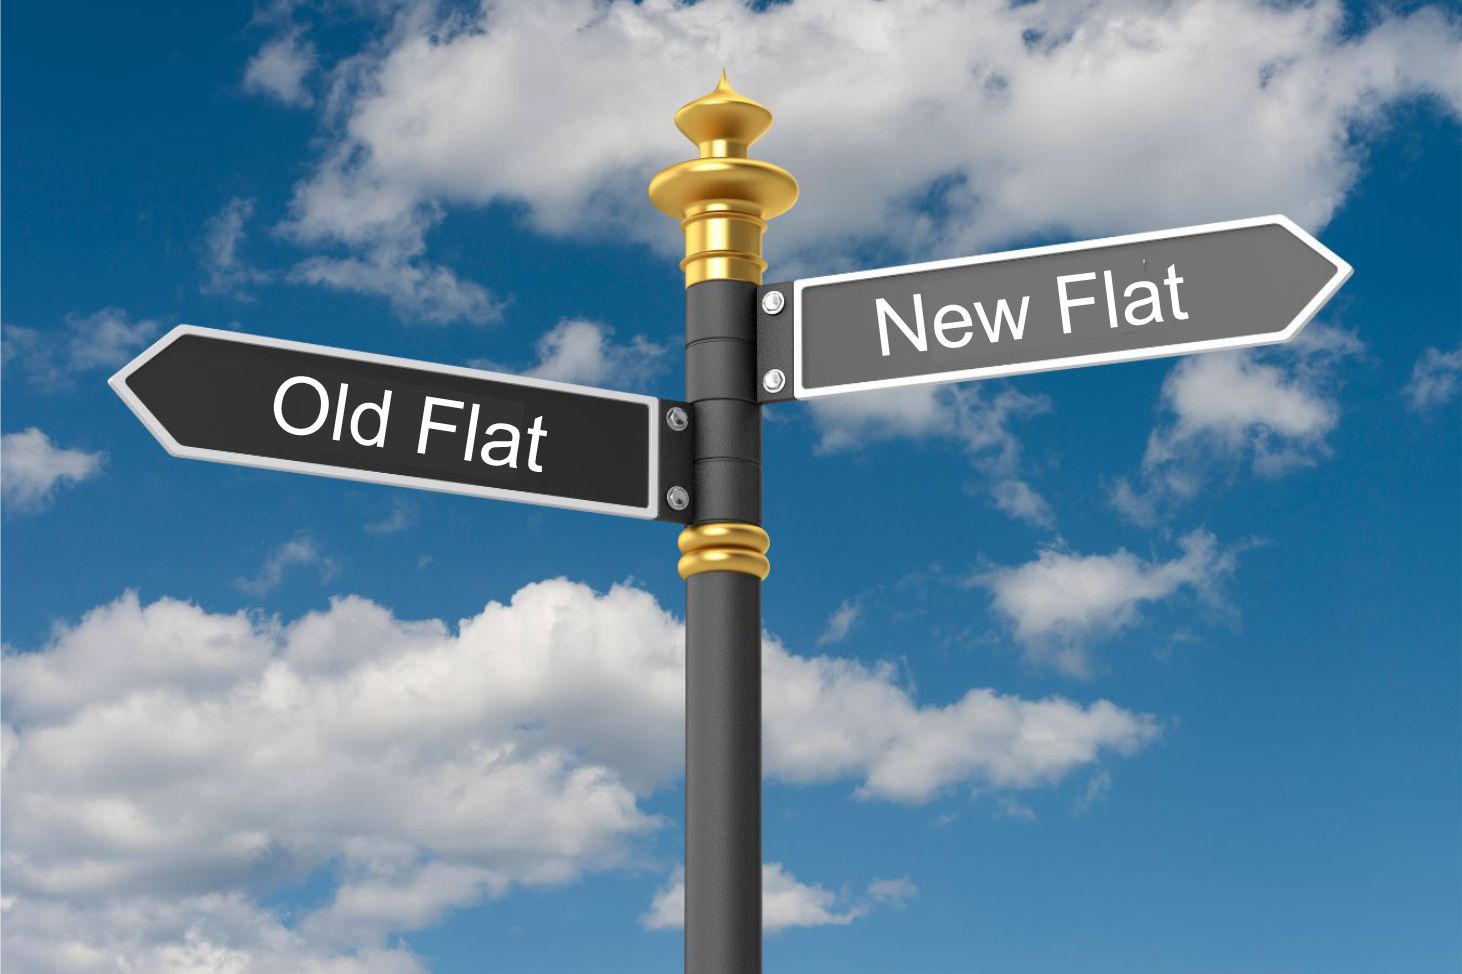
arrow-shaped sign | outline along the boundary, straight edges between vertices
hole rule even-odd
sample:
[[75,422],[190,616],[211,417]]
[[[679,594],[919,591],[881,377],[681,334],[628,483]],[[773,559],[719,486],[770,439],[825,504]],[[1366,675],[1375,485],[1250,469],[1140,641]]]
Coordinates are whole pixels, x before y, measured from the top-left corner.
[[1282,342],[1295,336],[1351,274],[1350,266],[1283,215],[816,278],[762,287],[758,355],[764,401],[800,399],[899,386],[966,380]]
[[687,522],[691,442],[684,405],[644,396],[182,325],[169,333],[111,378],[110,385],[173,456],[645,518]]

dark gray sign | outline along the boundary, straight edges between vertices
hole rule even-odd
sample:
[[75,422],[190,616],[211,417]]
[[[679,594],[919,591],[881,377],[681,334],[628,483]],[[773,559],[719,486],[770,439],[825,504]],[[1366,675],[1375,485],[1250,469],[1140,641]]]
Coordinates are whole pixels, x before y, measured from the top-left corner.
[[664,490],[677,483],[689,487],[690,437],[684,423],[666,424],[666,411],[680,405],[650,397],[180,325],[110,379],[110,384],[168,451],[175,456],[637,517],[684,521],[689,513],[664,503]]
[[[1348,277],[1352,268],[1287,218],[1270,217],[803,280],[763,288],[762,338],[770,350],[778,344],[767,333],[791,329],[791,388],[762,398],[807,398],[895,386],[954,381],[1281,342],[1293,337]],[[790,305],[790,324],[770,312]]]

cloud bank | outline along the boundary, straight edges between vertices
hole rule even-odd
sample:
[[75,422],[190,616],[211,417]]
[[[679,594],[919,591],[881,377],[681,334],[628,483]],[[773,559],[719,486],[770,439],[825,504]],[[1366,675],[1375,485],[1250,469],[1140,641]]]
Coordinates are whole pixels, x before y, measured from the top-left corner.
[[[611,235],[673,251],[678,233],[643,198],[648,176],[690,150],[669,122],[674,107],[710,88],[722,64],[740,89],[769,103],[779,120],[761,150],[800,178],[803,198],[770,239],[776,265],[836,270],[864,248],[910,257],[970,253],[1034,236],[1082,237],[1283,211],[1313,230],[1328,222],[1361,174],[1365,136],[1397,101],[1425,97],[1450,114],[1462,111],[1462,84],[1455,69],[1462,25],[1440,7],[1376,15],[1363,30],[1349,34],[1339,0],[1306,4],[1180,0],[1056,0],[1048,3],[801,0],[760,10],[731,1],[625,3],[553,0],[534,4],[400,7],[384,38],[335,70],[324,152],[296,189],[287,230],[303,243],[419,256],[424,235],[452,207],[509,203],[535,232],[558,236]],[[370,279],[323,274],[316,277],[335,286],[364,286]]]
[[[181,970],[182,958],[242,956],[263,968],[413,971],[416,960],[393,938],[439,921],[449,911],[526,886],[552,886],[636,860],[645,839],[664,825],[641,801],[678,778],[683,752],[683,626],[644,591],[621,586],[602,594],[563,579],[537,583],[457,624],[401,620],[373,601],[347,596],[289,623],[251,613],[215,614],[172,599],[143,604],[134,593],[97,608],[35,652],[9,652],[4,661],[5,966],[40,972],[107,970],[118,956],[142,970]],[[974,688],[947,705],[919,704],[890,667],[792,654],[770,636],[765,642],[765,764],[768,775],[790,783],[847,781],[860,799],[922,804],[950,789],[1015,790],[1052,785],[1108,756],[1133,753],[1159,735],[1156,720],[1104,701],[1024,700]],[[324,903],[289,919],[261,905],[261,897],[323,871],[332,881]]]

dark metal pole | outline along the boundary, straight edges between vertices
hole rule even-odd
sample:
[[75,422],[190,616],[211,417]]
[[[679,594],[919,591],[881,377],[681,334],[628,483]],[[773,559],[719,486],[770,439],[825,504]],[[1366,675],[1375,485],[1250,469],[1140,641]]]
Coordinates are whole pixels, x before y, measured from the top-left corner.
[[[761,716],[760,577],[740,571],[709,571],[686,578],[686,773],[685,970],[697,974],[739,974],[761,971]],[[687,289],[687,398],[693,405],[696,523],[761,524],[760,414],[755,391],[756,285],[738,281],[705,281]]]
[[781,167],[748,158],[748,149],[772,124],[767,108],[733,91],[724,75],[714,91],[680,108],[675,123],[699,148],[701,157],[668,167],[652,180],[648,193],[657,207],[680,221],[686,241],[686,383],[693,439],[692,524],[681,532],[679,572],[686,582],[686,771],[685,970],[691,974],[758,974],[762,968],[760,586],[769,571],[768,538],[761,526],[761,423],[757,395],[757,288],[763,276],[762,237],[767,221],[787,211],[797,199],[797,182]]

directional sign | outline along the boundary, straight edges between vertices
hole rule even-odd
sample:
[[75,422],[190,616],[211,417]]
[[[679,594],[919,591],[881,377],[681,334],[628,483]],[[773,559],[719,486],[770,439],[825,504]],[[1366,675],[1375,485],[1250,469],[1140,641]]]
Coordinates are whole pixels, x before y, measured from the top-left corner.
[[180,325],[111,378],[112,387],[173,456],[645,518],[685,521],[689,512],[663,504],[662,491],[674,484],[689,485],[691,439],[682,422],[666,425],[667,410],[680,405],[645,396]]
[[791,384],[764,379],[763,401],[810,398],[873,389],[991,377],[1280,342],[1293,338],[1348,277],[1352,268],[1285,216],[1262,218],[809,279],[762,288],[759,365],[764,376],[773,369],[792,376]]

